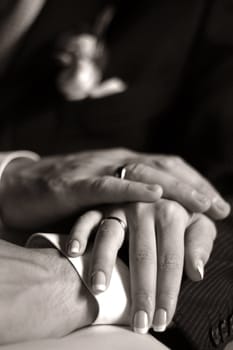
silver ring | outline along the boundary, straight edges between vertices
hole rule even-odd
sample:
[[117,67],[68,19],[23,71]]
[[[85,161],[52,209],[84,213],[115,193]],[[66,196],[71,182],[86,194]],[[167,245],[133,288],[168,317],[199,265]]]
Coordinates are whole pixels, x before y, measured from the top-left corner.
[[105,218],[101,221],[100,226],[104,224],[106,222],[104,221],[110,220],[114,220],[118,222],[121,226],[124,232],[128,231],[127,230],[127,225],[123,220],[118,217],[114,216],[109,216]]
[[125,166],[121,166],[116,169],[118,170],[116,170],[114,175],[116,176],[114,177],[117,177],[121,179],[125,179],[126,175],[126,168]]

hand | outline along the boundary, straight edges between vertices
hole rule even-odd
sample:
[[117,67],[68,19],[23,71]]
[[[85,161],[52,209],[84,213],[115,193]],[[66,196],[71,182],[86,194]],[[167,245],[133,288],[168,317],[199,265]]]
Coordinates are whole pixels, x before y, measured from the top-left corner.
[[[223,200],[214,188],[199,174],[182,160],[173,157],[141,155],[141,159],[129,160],[125,167],[127,178],[148,183],[157,183],[163,186],[164,193],[169,198],[176,201],[160,200],[151,205],[141,204],[134,204],[127,206],[130,210],[114,216],[123,216],[123,220],[128,221],[130,232],[130,250],[132,289],[134,294],[140,285],[146,296],[141,298],[141,303],[146,300],[149,291],[153,296],[152,286],[155,282],[156,267],[160,265],[160,256],[176,256],[179,264],[176,269],[177,273],[172,274],[170,285],[166,281],[166,275],[170,275],[168,270],[161,279],[158,268],[158,284],[156,290],[159,296],[165,288],[168,292],[164,302],[166,313],[166,326],[171,320],[174,313],[182,275],[185,250],[185,260],[187,275],[194,280],[200,280],[204,271],[204,266],[208,259],[216,232],[213,222],[201,213],[192,215],[182,206],[192,211],[205,211],[211,216],[217,218],[223,217],[229,213],[229,206]],[[119,228],[119,223],[113,220],[109,220],[99,228],[95,242],[93,256],[93,262],[91,267],[90,276],[97,270],[104,271],[105,279],[104,283],[107,288],[118,251],[124,240],[124,236]],[[68,253],[72,256],[82,254],[85,250],[90,233],[98,227],[102,216],[101,211],[91,211],[81,216],[71,233],[70,242],[68,246]],[[139,268],[134,268],[138,264],[134,260],[136,255],[134,248],[138,245],[136,237],[140,237],[140,229],[145,235],[139,239],[140,245],[152,248],[149,257],[154,256],[155,262],[150,270],[146,264],[142,263]],[[167,229],[175,241],[174,232],[180,238],[179,243],[170,246],[170,252],[163,239],[168,238]],[[157,227],[156,243],[158,247],[158,262],[156,258],[156,247],[146,236],[155,238],[155,227]],[[132,296],[134,310],[140,310],[136,295]],[[202,192],[207,193],[203,200],[198,192],[198,188],[202,188]],[[224,210],[220,211],[216,204],[217,200],[223,204]],[[152,313],[151,308],[148,312],[149,317],[148,324],[152,319]],[[94,282],[103,286],[103,274],[99,284],[98,279]],[[173,300],[169,302],[169,295],[173,295]],[[147,246],[147,240],[152,244]],[[155,316],[155,322],[159,321]],[[95,284],[92,289],[96,290]],[[157,306],[161,304],[157,301]]]
[[192,212],[205,212],[211,219],[222,219],[228,216],[230,211],[230,206],[215,189],[213,185],[180,157],[163,155],[158,155],[138,154],[138,158],[127,162],[125,167],[126,171],[125,179],[142,182],[149,184],[158,184],[162,186],[163,190],[163,197],[177,201],[187,209]]
[[[216,234],[215,224],[206,216],[200,213],[191,214],[176,202],[165,199],[161,199],[152,204],[138,203],[128,204],[123,208],[110,210],[105,213],[105,217],[111,216],[119,218],[127,223],[129,230],[129,253],[131,284],[132,306],[132,322],[134,330],[140,333],[146,333],[152,324],[156,331],[163,331],[170,323],[175,312],[184,266],[187,274],[193,281],[199,281],[203,278],[205,265],[208,261]],[[124,240],[124,231],[117,220],[106,220],[99,226],[103,214],[98,211],[90,211],[81,216],[71,234],[73,242],[78,243],[76,253],[81,254],[85,251],[89,237],[94,228],[98,228],[94,244],[90,269],[90,286],[94,292],[101,292],[108,287],[118,251]]]
[[62,257],[54,248],[35,249],[23,248],[4,241],[0,239],[0,311],[0,345],[50,337],[59,337],[67,334],[78,328],[91,324],[95,320],[97,312],[97,305],[94,299],[82,283],[77,274],[66,258]]
[[[156,201],[162,195],[161,185],[167,198],[175,200],[191,211],[200,212],[206,212],[210,217],[223,218],[229,214],[230,207],[210,184],[193,169],[184,162],[171,157],[146,155],[122,149],[114,149],[106,151],[92,151],[57,157],[45,158],[36,163],[28,160],[18,160],[11,163],[4,172],[1,183],[1,203],[5,203],[1,209],[2,218],[6,224],[17,228],[34,229],[40,228],[44,225],[53,223],[72,214],[100,204],[141,201],[146,202]],[[117,168],[125,163],[127,171],[125,180],[119,179],[113,176]]]
[[107,151],[93,151],[74,154],[66,156],[48,157],[36,162],[26,159],[21,159],[13,161],[6,169],[1,180],[1,187],[0,191],[1,199],[1,215],[6,225],[17,228],[26,229],[40,229],[44,225],[51,224],[70,215],[93,206],[101,204],[137,201],[153,202],[160,198],[162,193],[161,187],[156,185],[149,185],[134,181],[122,180],[113,176],[117,167],[128,158],[131,153],[123,150],[111,150]]
[[[204,267],[208,260],[212,249],[214,240],[216,236],[216,229],[214,224],[209,218],[202,214],[190,214],[181,206],[175,202],[161,199],[154,206],[145,204],[137,205],[133,204],[129,206],[128,218],[130,235],[129,239],[130,253],[131,288],[132,294],[132,312],[134,329],[139,332],[145,332],[152,325],[155,331],[160,332],[164,331],[171,322],[175,313],[184,267],[189,278],[194,281],[200,281],[204,275]],[[139,318],[135,316],[140,310]]]

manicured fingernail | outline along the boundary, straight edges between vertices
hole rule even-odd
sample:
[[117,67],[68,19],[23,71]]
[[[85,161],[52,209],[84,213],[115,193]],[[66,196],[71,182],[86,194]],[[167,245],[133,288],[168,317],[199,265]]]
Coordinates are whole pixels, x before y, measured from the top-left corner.
[[198,275],[199,279],[199,280],[203,280],[204,276],[204,264],[202,260],[198,260],[196,264],[196,270],[199,276]]
[[212,201],[213,204],[215,208],[219,211],[223,213],[229,213],[230,211],[230,205],[226,202],[219,198],[215,197]]
[[71,255],[76,255],[80,254],[80,244],[78,240],[72,240],[68,245],[68,253]]
[[93,273],[91,281],[92,287],[93,292],[96,293],[100,293],[105,291],[106,289],[106,277],[104,272],[102,271],[97,271]]
[[155,313],[154,321],[153,322],[153,330],[156,332],[161,332],[165,331],[165,330],[167,326],[167,311],[163,309],[157,309]]
[[146,312],[142,310],[135,312],[133,323],[134,321],[134,326],[133,324],[134,330],[135,332],[141,334],[146,334],[148,331],[149,327],[149,323],[148,316]]
[[196,201],[200,204],[204,206],[206,206],[210,205],[210,201],[209,198],[199,192],[198,192],[194,190],[192,193],[193,196]]

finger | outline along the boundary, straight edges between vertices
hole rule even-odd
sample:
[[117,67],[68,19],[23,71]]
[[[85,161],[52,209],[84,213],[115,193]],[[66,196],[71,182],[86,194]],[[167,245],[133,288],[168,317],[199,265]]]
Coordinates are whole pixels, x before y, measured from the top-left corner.
[[85,213],[79,217],[72,229],[68,238],[67,243],[67,252],[69,256],[73,257],[82,255],[85,252],[88,241],[91,234],[97,227],[99,224],[102,218],[102,213],[96,210],[92,210]]
[[[110,281],[113,269],[115,265],[118,251],[123,243],[125,235],[125,231],[123,227],[120,222],[114,219],[104,219],[100,225],[96,236],[93,249],[92,254],[91,264],[89,272],[90,279],[89,283],[94,293],[99,293],[104,291],[108,288]],[[126,220],[123,211],[118,210],[111,212],[111,218],[116,217],[120,219],[124,222]]]
[[173,200],[177,201],[190,211],[193,212],[203,212],[207,211],[210,207],[211,203],[209,199],[204,195],[198,191],[193,187],[183,181],[163,170],[153,168],[144,164],[138,163],[133,164],[126,165],[126,178],[133,181],[140,181],[152,184],[156,183],[160,185],[163,189],[163,197]]
[[208,214],[211,218],[216,219],[222,219],[229,215],[230,209],[230,205],[223,198],[210,182],[191,166],[186,163],[183,159],[179,157],[174,157],[160,156],[154,158],[155,165],[161,169],[167,171],[178,179],[185,182],[191,186],[193,186],[196,190],[201,192],[211,200],[211,206]]
[[185,269],[188,277],[194,281],[199,281],[203,279],[204,275],[204,268],[210,256],[213,246],[214,241],[216,237],[216,229],[215,225],[209,218],[204,215],[200,214],[195,214],[190,225],[187,229],[185,237]]
[[74,184],[70,190],[75,193],[79,194],[79,198],[72,196],[74,199],[77,207],[77,201],[80,201],[82,198],[82,208],[84,205],[111,204],[115,203],[130,202],[140,201],[149,202],[153,202],[159,199],[162,194],[162,190],[161,186],[155,185],[149,185],[132,181],[116,178],[112,176],[104,176],[90,179],[81,180]]
[[158,255],[157,259],[158,263],[157,289],[156,294],[156,307],[153,322],[153,328],[156,332],[160,332],[164,331],[171,321],[175,312],[183,272],[184,254],[184,234],[188,219],[188,214],[178,203],[166,200],[162,200],[155,204],[156,216],[156,233],[158,249]]
[[128,209],[129,241],[130,253],[129,251],[130,265],[131,295],[132,299],[132,322],[134,331],[141,334],[145,334],[151,326],[154,312],[156,280],[156,246],[154,224],[154,205],[140,203],[138,204],[131,204]]

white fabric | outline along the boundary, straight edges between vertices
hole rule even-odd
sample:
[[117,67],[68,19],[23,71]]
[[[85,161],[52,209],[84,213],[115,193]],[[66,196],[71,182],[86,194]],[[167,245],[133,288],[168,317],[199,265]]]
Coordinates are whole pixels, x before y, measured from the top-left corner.
[[94,323],[95,324],[113,324],[130,325],[130,301],[129,274],[127,266],[119,259],[117,259],[116,267],[114,267],[112,276],[109,287],[106,291],[99,294],[95,294],[89,289],[87,281],[88,281],[88,266],[90,253],[85,253],[85,256],[72,258],[66,255],[64,248],[67,237],[66,235],[61,235],[49,233],[36,233],[29,238],[27,245],[31,245],[33,240],[39,237],[43,237],[55,246],[68,259],[80,276],[86,286],[95,298],[98,304],[99,308],[98,316]]
[[40,159],[40,156],[34,152],[28,151],[22,150],[24,151],[5,152],[0,153],[0,181],[2,177],[4,171],[11,161],[12,161],[19,158],[25,158],[37,161]]
[[[101,326],[93,326],[84,328],[72,333],[65,337],[57,339],[42,340],[17,344],[13,344],[0,347],[1,350],[169,350],[166,346],[161,343],[155,338],[149,334],[145,335],[139,335],[126,328],[119,327],[115,326],[103,325]],[[228,350],[233,350],[231,346]]]

